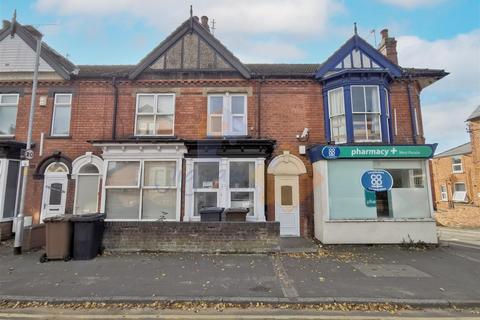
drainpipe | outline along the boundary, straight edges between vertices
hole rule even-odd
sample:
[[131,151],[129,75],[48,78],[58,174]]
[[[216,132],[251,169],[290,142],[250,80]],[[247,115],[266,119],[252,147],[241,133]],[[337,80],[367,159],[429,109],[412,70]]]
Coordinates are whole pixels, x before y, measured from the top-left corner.
[[417,144],[417,132],[418,128],[416,128],[415,119],[415,114],[414,107],[412,99],[411,88],[411,82],[410,84],[411,78],[409,77],[407,85],[407,89],[409,106],[411,119],[412,135],[414,144]]
[[114,105],[113,112],[112,131],[112,140],[116,140],[116,124],[117,120],[118,104],[118,88],[116,82],[116,77],[112,77],[112,84],[114,91]]
[[265,77],[263,76],[261,80],[257,80],[257,117],[256,122],[257,120],[257,138],[261,138],[261,89],[262,81],[263,81]]

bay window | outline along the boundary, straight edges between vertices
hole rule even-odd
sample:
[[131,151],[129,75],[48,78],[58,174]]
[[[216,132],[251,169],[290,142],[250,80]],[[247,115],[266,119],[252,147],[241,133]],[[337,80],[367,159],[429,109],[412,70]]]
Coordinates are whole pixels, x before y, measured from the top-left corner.
[[379,90],[378,86],[351,86],[351,95],[353,119],[353,126],[354,142],[374,142],[381,141],[380,106]]
[[194,165],[194,176],[193,180],[194,196],[194,215],[198,217],[200,209],[207,207],[214,207],[218,206],[219,181],[220,177],[219,172],[219,162],[196,162]]
[[54,107],[53,112],[52,123],[51,136],[68,136],[70,133],[71,103],[72,105],[72,94],[55,94],[54,101]]
[[347,141],[346,124],[345,116],[344,95],[343,88],[337,88],[328,92],[328,100],[329,112],[330,124],[331,140],[337,143],[344,143]]
[[136,116],[135,135],[140,136],[172,136],[174,132],[175,98],[175,94],[137,94],[136,111]]
[[15,133],[17,112],[19,99],[19,94],[0,94],[0,136],[13,136]]
[[106,200],[105,203],[105,210],[107,214],[107,219],[132,220],[178,220],[178,214],[177,202],[178,192],[178,162],[174,160],[152,160],[126,161],[121,160],[117,161],[108,161],[106,176],[105,187]]
[[230,94],[216,94],[208,96],[208,119],[207,124],[208,130],[207,134],[210,136],[224,136],[247,135],[247,96],[243,94]]

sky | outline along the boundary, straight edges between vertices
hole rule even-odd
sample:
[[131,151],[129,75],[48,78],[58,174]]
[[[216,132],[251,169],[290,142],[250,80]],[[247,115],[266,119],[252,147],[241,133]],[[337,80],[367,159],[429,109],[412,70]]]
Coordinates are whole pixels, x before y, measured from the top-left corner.
[[425,135],[428,143],[439,143],[437,151],[442,151],[469,141],[465,120],[480,103],[480,0],[226,0],[0,0],[0,18],[10,20],[15,8],[19,23],[35,25],[44,35],[44,41],[76,64],[136,64],[151,50],[185,20],[189,17],[189,6],[193,5],[194,15],[205,15],[215,22],[215,36],[221,41],[244,63],[322,63],[353,34],[353,23],[357,22],[359,35],[373,45],[380,40],[380,30],[388,27],[390,36],[396,37],[399,64],[404,67],[431,68],[443,69],[450,73],[447,77],[424,89],[421,96]]

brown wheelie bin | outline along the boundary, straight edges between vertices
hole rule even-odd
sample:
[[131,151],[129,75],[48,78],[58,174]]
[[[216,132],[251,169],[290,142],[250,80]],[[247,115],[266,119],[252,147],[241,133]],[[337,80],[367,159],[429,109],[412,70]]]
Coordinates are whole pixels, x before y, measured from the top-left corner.
[[41,263],[51,260],[61,260],[68,261],[71,259],[72,245],[72,240],[73,232],[71,220],[72,215],[62,215],[45,218],[44,222],[46,226],[46,252],[39,258]]

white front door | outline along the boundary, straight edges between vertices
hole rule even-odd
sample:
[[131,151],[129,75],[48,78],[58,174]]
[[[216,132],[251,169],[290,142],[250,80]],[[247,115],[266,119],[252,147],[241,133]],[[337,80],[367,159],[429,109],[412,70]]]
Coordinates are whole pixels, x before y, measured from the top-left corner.
[[46,218],[51,216],[60,215],[65,213],[65,208],[67,189],[67,184],[68,180],[66,175],[50,176],[46,175],[45,177],[43,197],[42,206],[42,210],[41,221]]
[[298,176],[275,176],[275,212],[276,220],[280,222],[280,235],[287,237],[289,236],[294,237],[300,236],[299,193],[299,181]]

